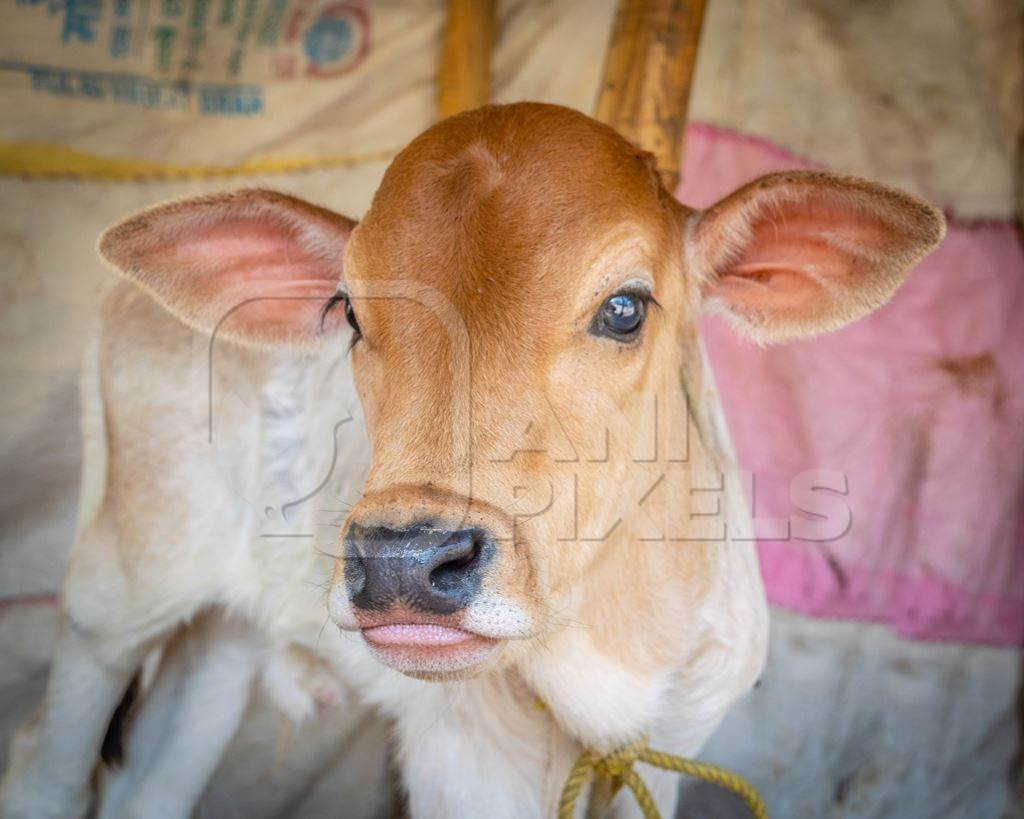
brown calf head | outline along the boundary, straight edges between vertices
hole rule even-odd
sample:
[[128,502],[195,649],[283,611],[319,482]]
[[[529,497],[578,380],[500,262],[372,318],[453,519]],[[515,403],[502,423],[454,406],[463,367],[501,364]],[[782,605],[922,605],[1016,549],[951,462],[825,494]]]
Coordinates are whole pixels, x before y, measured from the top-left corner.
[[701,214],[678,203],[661,187],[649,157],[603,125],[567,109],[535,103],[482,108],[442,122],[413,141],[389,167],[368,213],[359,225],[296,199],[264,191],[247,191],[159,206],[110,229],[99,243],[102,255],[186,322],[243,343],[314,343],[353,326],[352,363],[374,449],[365,495],[345,522],[331,611],[341,628],[360,629],[381,660],[417,677],[472,673],[529,652],[545,634],[594,609],[596,594],[622,618],[699,598],[711,570],[703,545],[714,537],[692,529],[689,503],[699,470],[722,468],[705,406],[695,319],[707,306],[725,312],[742,332],[763,343],[834,329],[886,302],[911,266],[940,241],[944,222],[933,208],[900,192],[864,181],[821,173],[776,174],[754,181]]

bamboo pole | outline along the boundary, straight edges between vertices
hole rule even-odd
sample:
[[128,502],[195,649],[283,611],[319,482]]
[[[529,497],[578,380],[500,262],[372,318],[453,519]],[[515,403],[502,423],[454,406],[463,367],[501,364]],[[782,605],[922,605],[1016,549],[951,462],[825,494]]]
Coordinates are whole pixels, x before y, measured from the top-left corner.
[[439,118],[444,118],[486,104],[490,101],[491,68],[491,56],[495,30],[494,17],[495,0],[447,0],[447,18],[443,39],[442,52],[437,84]]
[[675,191],[681,176],[681,161],[688,104],[705,0],[620,0],[606,57],[602,82],[596,105],[596,118],[610,125],[640,147],[654,154],[665,188]]

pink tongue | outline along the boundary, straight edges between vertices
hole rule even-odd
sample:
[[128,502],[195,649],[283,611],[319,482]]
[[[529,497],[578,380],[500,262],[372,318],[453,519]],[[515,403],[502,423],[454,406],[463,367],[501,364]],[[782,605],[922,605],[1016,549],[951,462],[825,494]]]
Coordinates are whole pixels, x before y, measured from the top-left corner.
[[363,634],[368,641],[380,645],[437,646],[454,645],[472,639],[473,635],[459,629],[430,624],[397,624],[373,627],[364,629]]

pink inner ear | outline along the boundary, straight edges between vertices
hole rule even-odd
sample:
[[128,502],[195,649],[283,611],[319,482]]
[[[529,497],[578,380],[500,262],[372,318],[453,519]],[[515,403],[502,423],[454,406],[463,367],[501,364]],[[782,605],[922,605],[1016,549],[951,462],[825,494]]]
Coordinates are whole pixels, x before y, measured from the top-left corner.
[[760,324],[778,320],[794,322],[817,317],[835,306],[835,301],[870,283],[873,263],[893,241],[892,231],[880,218],[838,197],[811,194],[796,201],[776,201],[766,206],[746,225],[730,229],[730,221],[745,218],[740,213],[719,215],[726,220],[720,235],[728,245],[730,235],[750,237],[743,241],[734,239],[726,260],[716,265],[716,278],[710,293],[740,316]]
[[[206,324],[260,341],[269,341],[315,335],[319,330],[320,312],[325,302],[336,290],[340,274],[341,241],[335,249],[336,262],[321,248],[310,250],[299,226],[274,217],[262,215],[258,217],[229,217],[213,223],[183,226],[156,252],[167,253],[174,269],[187,272],[187,279],[177,278],[176,297],[191,303],[185,305],[187,313],[206,316]],[[332,327],[337,326],[337,316],[329,318]]]

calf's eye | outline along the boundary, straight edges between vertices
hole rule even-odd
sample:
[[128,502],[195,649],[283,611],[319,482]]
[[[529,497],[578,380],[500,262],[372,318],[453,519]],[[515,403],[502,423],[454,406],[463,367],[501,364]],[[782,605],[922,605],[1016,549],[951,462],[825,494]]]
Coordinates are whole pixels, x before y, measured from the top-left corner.
[[635,337],[643,323],[647,306],[645,298],[638,294],[620,293],[610,297],[603,303],[596,316],[591,328],[591,332],[620,340],[630,340]]
[[344,303],[345,316],[350,326],[356,335],[362,335],[356,318],[354,309],[351,301],[349,298],[345,298]]
[[345,317],[353,332],[350,348],[356,344],[362,336],[361,331],[351,301],[346,293],[339,291],[331,296],[325,303],[320,314],[320,328],[323,332],[328,315],[338,305],[342,303]]

